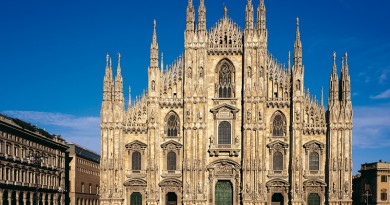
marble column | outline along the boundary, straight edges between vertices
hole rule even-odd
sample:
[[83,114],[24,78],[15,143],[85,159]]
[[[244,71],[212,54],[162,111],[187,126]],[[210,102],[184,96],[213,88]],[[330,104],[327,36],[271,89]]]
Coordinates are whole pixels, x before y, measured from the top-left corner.
[[19,199],[20,191],[16,191],[15,195],[16,205],[21,205],[19,203]]
[[24,191],[23,196],[23,205],[28,205],[26,204],[27,202],[26,191],[25,193]]

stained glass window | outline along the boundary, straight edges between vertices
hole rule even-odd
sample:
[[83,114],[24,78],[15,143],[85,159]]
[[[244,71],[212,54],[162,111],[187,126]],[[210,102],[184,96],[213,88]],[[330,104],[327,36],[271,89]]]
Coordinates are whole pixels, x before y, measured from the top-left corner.
[[221,67],[221,68],[219,72],[219,97],[222,98],[231,98],[232,96],[232,74],[231,70],[228,65],[229,64],[224,63]]
[[273,123],[273,136],[284,136],[284,128],[285,130],[284,125],[285,123],[283,118],[281,114],[277,114],[274,118]]
[[169,116],[167,124],[167,136],[170,137],[176,137],[178,134],[179,124],[179,120],[177,116],[173,113]]

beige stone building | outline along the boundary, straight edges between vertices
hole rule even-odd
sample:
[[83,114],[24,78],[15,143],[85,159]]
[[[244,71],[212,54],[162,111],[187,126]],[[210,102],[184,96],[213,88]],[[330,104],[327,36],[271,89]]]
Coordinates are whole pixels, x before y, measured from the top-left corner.
[[[359,171],[361,174],[353,178],[353,204],[360,205],[360,204],[381,205],[390,204],[389,193],[390,195],[390,162],[384,162],[380,161],[378,162],[362,164]],[[366,202],[368,198],[368,203]]]
[[69,148],[68,150],[70,159],[69,166],[69,195],[70,205],[99,205],[99,195],[100,171],[100,156],[95,153],[76,144],[68,143]]
[[160,65],[156,23],[153,30],[148,73],[148,91],[126,110],[123,92],[123,81],[121,73],[120,55],[115,77],[112,70],[111,58],[107,56],[106,72],[104,78],[103,99],[101,111],[101,205],[128,204],[132,205],[145,204],[162,205],[185,204],[211,205],[266,204],[308,204],[313,205],[326,204],[343,205],[352,204],[352,161],[351,157],[352,141],[352,107],[350,95],[350,80],[346,53],[342,59],[341,77],[337,73],[335,53],[328,100],[328,109],[324,107],[323,99],[318,101],[304,88],[304,69],[298,19],[292,60],[285,68],[268,52],[265,0],[260,0],[256,11],[251,0],[247,1],[244,29],[240,28],[229,16],[226,8],[223,16],[211,29],[206,29],[206,11],[204,0],[200,0],[200,5],[196,13],[192,0],[188,0],[184,48],[184,53],[165,70]]
[[67,147],[64,140],[59,136],[49,134],[44,130],[23,121],[2,115],[0,115],[0,204],[5,205],[35,205],[39,204],[50,205],[65,205],[66,195],[66,168],[65,163],[67,155],[66,154]]

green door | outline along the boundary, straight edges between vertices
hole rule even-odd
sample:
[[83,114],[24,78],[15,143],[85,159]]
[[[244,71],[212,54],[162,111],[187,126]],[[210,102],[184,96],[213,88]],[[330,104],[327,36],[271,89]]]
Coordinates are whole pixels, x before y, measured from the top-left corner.
[[316,193],[311,193],[308,198],[308,205],[320,205],[320,198],[318,194]]
[[133,193],[132,193],[130,201],[130,205],[142,205],[142,196],[139,192],[135,192]]
[[231,181],[218,181],[215,188],[215,205],[233,205],[233,193],[232,184],[229,182]]

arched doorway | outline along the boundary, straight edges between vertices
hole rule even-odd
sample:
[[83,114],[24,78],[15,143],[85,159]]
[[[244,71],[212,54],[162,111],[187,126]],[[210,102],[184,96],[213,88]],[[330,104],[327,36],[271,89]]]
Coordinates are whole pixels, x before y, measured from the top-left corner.
[[233,190],[232,185],[230,181],[219,181],[216,183],[215,190],[215,205],[233,205]]
[[320,205],[320,198],[318,194],[316,193],[310,193],[308,197],[308,205]]
[[142,195],[138,192],[134,192],[131,194],[130,201],[130,205],[142,205]]
[[177,195],[173,192],[168,192],[168,194],[166,196],[166,204],[169,205],[177,205]]
[[272,196],[272,205],[284,205],[284,198],[282,194],[280,193],[274,193]]

